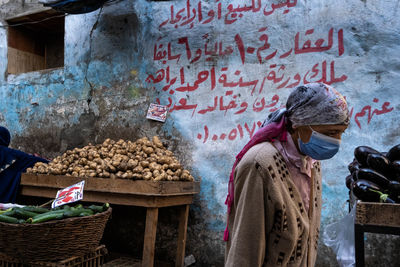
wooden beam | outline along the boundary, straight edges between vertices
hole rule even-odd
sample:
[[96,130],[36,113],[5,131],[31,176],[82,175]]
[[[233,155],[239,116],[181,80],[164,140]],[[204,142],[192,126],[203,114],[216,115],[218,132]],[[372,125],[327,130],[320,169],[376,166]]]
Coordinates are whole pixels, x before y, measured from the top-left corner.
[[95,178],[85,178],[57,175],[46,175],[26,174],[22,174],[21,181],[21,185],[27,185],[35,187],[52,188],[59,189],[64,188],[79,182],[85,179],[85,192],[92,191],[100,192],[119,193],[132,194],[139,195],[160,196],[187,195],[191,195],[199,193],[200,189],[200,182],[172,181],[153,181],[137,180],[117,179]]
[[355,220],[358,224],[386,226],[397,227],[400,225],[400,204],[382,203],[362,202],[358,202],[356,208],[356,216]]
[[185,205],[180,207],[179,222],[178,234],[177,249],[176,259],[175,266],[178,267],[184,267],[185,250],[187,233],[187,229],[189,210],[189,205]]
[[[138,195],[115,193],[104,192],[84,191],[84,197],[82,201],[91,202],[105,203],[106,202],[112,204],[133,206],[150,207],[166,207],[189,204],[193,203],[193,195],[169,196],[154,196]],[[45,187],[36,187],[32,186],[22,185],[21,187],[20,194],[26,196],[44,197],[52,199],[56,196],[57,189]]]
[[144,244],[142,260],[142,266],[151,267],[155,266],[154,265],[155,245],[157,226],[158,220],[158,208],[149,208],[147,209],[146,220],[145,233],[144,240]]

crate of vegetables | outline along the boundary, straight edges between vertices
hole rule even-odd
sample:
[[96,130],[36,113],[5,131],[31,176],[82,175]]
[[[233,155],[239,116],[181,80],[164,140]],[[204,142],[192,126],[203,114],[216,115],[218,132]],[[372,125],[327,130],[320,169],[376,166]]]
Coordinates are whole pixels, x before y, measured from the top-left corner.
[[107,222],[112,210],[108,203],[103,205],[92,205],[85,207],[79,204],[72,207],[67,205],[50,210],[42,207],[32,206],[17,207],[5,211],[1,211],[0,218],[0,251],[8,256],[19,259],[23,262],[42,261],[54,261],[63,259],[74,256],[78,257],[96,249],[99,245],[101,239]]

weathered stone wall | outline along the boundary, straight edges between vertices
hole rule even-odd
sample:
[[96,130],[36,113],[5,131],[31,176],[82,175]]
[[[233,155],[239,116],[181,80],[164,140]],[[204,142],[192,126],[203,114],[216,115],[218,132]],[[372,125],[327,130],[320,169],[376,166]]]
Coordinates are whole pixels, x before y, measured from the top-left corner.
[[[351,110],[351,125],[343,136],[340,152],[331,160],[323,162],[323,212],[322,227],[341,218],[347,211],[347,190],[343,182],[347,174],[347,164],[352,160],[354,148],[359,145],[368,145],[383,151],[400,142],[400,133],[397,124],[400,106],[398,92],[400,61],[398,56],[400,36],[399,1],[319,0],[280,1],[276,0],[230,1],[213,0],[179,1],[115,1],[100,10],[84,15],[70,15],[65,18],[65,68],[7,76],[7,28],[0,28],[0,123],[11,129],[14,147],[52,157],[70,148],[103,141],[107,137],[133,140],[143,136],[159,135],[201,182],[201,191],[190,211],[187,253],[196,256],[198,266],[221,266],[223,262],[224,244],[221,237],[225,224],[225,200],[228,177],[235,155],[248,140],[268,113],[283,105],[292,88],[302,83],[320,81],[331,84],[346,96]],[[399,239],[387,237],[368,239],[367,258],[370,263],[381,262],[382,266],[398,266]],[[41,8],[36,1],[13,1],[1,0],[0,5],[0,18],[3,26],[4,19]],[[170,111],[166,123],[150,121],[145,118],[148,105],[157,102],[168,106]],[[173,258],[173,227],[167,226],[159,230],[167,240],[157,242],[162,257]],[[334,255],[320,241],[320,249],[317,266],[336,266]],[[140,239],[124,243],[125,249],[139,251]],[[174,213],[173,209],[164,213],[172,226]],[[391,246],[382,246],[381,239],[390,242]],[[125,235],[135,230],[125,229]]]

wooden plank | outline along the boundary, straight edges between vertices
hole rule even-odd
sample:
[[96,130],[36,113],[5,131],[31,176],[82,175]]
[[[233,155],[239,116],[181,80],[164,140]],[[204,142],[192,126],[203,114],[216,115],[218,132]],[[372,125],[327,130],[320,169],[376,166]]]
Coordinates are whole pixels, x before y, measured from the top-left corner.
[[40,56],[44,56],[44,50],[45,48],[43,40],[38,37],[34,32],[28,32],[19,28],[10,27],[8,30],[8,47],[10,47],[21,51],[26,52]]
[[365,202],[358,202],[356,208],[356,224],[373,225],[399,227],[400,225],[400,204],[379,203]]
[[175,195],[190,195],[199,193],[200,189],[200,182],[172,181],[156,181],[134,180],[116,179],[94,178],[85,178],[57,175],[46,175],[26,174],[22,174],[21,181],[21,185],[25,185],[41,187],[57,188],[58,189],[66,187],[79,182],[85,179],[85,191],[107,192],[114,193],[119,193],[141,195],[160,196]]
[[[83,201],[90,202],[108,203],[112,204],[123,205],[135,206],[148,207],[166,207],[189,204],[193,203],[193,195],[160,196],[155,196],[137,195],[117,193],[87,191],[85,189]],[[46,187],[40,187],[25,185],[21,185],[20,194],[26,196],[44,197],[52,199],[56,196],[57,189]]]
[[21,73],[33,71],[40,70],[45,68],[45,63],[44,56],[40,56],[35,54],[8,47],[8,73],[12,74],[16,74]]
[[144,244],[142,260],[142,266],[151,267],[155,266],[154,265],[154,260],[155,244],[157,227],[158,219],[158,208],[149,208],[147,209],[146,218],[146,224],[145,229]]
[[189,211],[189,205],[185,205],[180,208],[179,221],[178,235],[177,248],[177,252],[175,266],[178,267],[184,267],[185,250],[187,233],[187,227]]

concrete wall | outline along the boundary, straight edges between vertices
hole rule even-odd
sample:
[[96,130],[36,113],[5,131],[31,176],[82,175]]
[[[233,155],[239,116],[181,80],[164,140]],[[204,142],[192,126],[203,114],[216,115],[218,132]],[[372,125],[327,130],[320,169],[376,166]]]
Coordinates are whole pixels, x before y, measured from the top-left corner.
[[[7,76],[7,28],[0,28],[0,123],[11,129],[14,147],[52,157],[70,148],[103,141],[107,137],[133,140],[142,136],[159,135],[201,182],[201,192],[192,208],[189,226],[187,253],[195,256],[198,266],[222,266],[224,247],[221,236],[225,225],[225,199],[229,174],[235,156],[269,113],[283,105],[292,88],[302,83],[320,81],[331,84],[346,96],[351,110],[351,125],[343,136],[340,152],[331,160],[323,162],[323,210],[322,227],[341,218],[347,211],[347,190],[343,182],[347,174],[347,164],[352,160],[354,147],[366,144],[384,152],[400,141],[398,122],[400,99],[397,95],[400,81],[400,60],[398,56],[400,35],[399,1],[319,0],[268,1],[264,0],[242,1],[199,0],[193,1],[115,1],[100,10],[84,15],[70,15],[65,18],[65,67],[61,69]],[[399,253],[400,239],[384,237],[392,246],[382,248],[382,237],[368,239],[367,257],[371,264],[379,260],[385,267],[400,264],[398,257],[390,257]],[[0,15],[2,19],[42,7],[34,1],[13,1],[1,0]],[[166,123],[150,121],[145,118],[147,108],[151,102],[169,106],[170,111]],[[317,266],[336,266],[335,255],[321,243]]]

